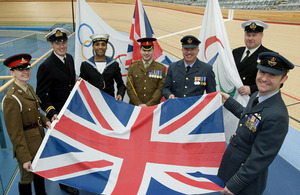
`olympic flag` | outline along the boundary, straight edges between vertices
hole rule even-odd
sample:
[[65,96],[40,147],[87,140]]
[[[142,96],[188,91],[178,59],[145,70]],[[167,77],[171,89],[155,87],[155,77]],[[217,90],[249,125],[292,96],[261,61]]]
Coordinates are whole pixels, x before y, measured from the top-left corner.
[[[200,51],[198,55],[199,59],[212,65],[216,76],[217,90],[225,92],[229,94],[240,103],[245,107],[247,103],[250,96],[241,96],[238,92],[238,88],[243,85],[236,67],[233,57],[227,34],[218,0],[208,0],[207,3],[200,33],[199,38],[201,42],[200,47]],[[235,116],[228,111],[229,110],[224,109],[225,136],[227,143],[231,136],[235,131],[237,126],[238,120]]]
[[[92,42],[90,38],[91,34],[103,34],[101,33],[109,34],[109,41],[107,50],[106,55],[116,59],[126,55],[127,51],[127,47],[129,40],[128,36],[117,31],[110,26],[101,19],[92,9],[86,2],[85,0],[77,0],[76,22],[75,52],[75,66],[76,74],[79,75],[80,73],[80,67],[81,63],[89,58],[93,55],[92,50]],[[120,63],[124,64],[125,58],[123,57],[122,58]],[[121,67],[121,70],[124,71],[124,68]]]

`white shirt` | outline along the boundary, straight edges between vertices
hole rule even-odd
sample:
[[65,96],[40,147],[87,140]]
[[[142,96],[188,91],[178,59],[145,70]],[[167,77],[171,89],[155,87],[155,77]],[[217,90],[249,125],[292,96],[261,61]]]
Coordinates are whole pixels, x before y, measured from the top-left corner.
[[249,49],[246,47],[242,56],[241,61],[246,57],[247,53],[246,53],[248,49],[250,52],[248,57],[250,57],[261,45],[258,46],[258,47],[251,49]]
[[102,74],[106,66],[106,62],[102,61],[104,62],[95,62],[96,66],[97,66],[97,70]]
[[64,60],[65,57],[66,59],[66,55],[63,57],[59,55],[55,52],[53,53],[64,63],[65,63]]

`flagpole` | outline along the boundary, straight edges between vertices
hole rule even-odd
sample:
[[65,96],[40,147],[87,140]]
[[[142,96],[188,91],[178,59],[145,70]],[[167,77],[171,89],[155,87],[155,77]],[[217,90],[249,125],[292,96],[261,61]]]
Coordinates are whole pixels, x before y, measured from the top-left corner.
[[71,0],[72,4],[72,13],[73,27],[73,32],[75,32],[75,26],[74,17],[74,13],[73,0]]

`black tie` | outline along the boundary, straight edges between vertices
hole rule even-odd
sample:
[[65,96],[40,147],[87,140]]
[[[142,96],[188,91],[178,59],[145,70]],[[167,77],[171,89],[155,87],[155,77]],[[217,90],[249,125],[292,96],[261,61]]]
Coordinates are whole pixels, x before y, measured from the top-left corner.
[[63,60],[64,60],[64,63],[68,71],[69,71],[69,65],[65,56]]
[[258,98],[257,96],[253,101],[252,106],[253,107],[257,105],[259,103]]
[[248,49],[246,52],[246,56],[244,58],[241,62],[242,63],[246,61],[249,57],[250,51]]
[[191,67],[189,66],[187,66],[186,69],[186,73],[188,73]]

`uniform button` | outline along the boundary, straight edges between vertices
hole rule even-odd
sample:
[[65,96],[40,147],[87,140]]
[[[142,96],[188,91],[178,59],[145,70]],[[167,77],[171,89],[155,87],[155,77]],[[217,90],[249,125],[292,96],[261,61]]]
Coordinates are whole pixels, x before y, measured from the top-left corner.
[[31,111],[30,107],[28,110]]
[[243,77],[243,80],[246,80],[246,77]]
[[172,82],[175,83],[175,81]]
[[146,82],[146,80],[143,81]]
[[238,134],[234,133],[233,136],[236,136]]
[[188,77],[186,77],[186,80],[188,80]]
[[242,127],[242,124],[238,125],[241,127]]
[[187,88],[187,86],[184,87]]
[[146,87],[143,88],[146,89]]
[[186,94],[184,94],[184,97],[186,97]]
[[143,95],[146,96],[146,94]]
[[147,75],[147,73],[144,74]]
[[249,115],[245,115],[246,119],[248,116]]
[[70,87],[71,87],[70,83],[69,86]]

